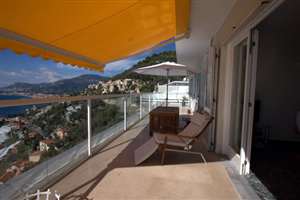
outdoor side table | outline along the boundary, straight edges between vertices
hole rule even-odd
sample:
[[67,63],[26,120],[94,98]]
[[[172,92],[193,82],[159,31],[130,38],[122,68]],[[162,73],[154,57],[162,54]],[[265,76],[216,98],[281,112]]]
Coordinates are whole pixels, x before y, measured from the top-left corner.
[[161,106],[156,108],[150,112],[150,136],[154,135],[153,134],[153,132],[166,133],[177,133],[179,122],[179,108],[177,107],[163,107]]

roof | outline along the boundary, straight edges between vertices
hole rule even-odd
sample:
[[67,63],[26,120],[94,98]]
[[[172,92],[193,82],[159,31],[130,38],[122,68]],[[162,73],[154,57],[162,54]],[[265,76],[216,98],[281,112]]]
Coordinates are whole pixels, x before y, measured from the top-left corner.
[[40,151],[35,151],[31,153],[30,156],[39,156],[43,153]]
[[46,140],[41,140],[40,143],[43,143],[48,145],[49,144],[53,144],[54,142],[54,140],[50,139],[44,139]]
[[15,176],[15,172],[11,171],[7,171],[9,172],[5,172],[1,177],[0,175],[0,182],[5,182]]
[[189,12],[189,0],[128,0],[90,1],[78,0],[74,1],[58,0],[31,0],[23,1],[12,0],[8,1],[2,1],[0,9],[0,49],[9,48],[18,53],[25,53],[35,56],[40,56],[44,58],[101,71],[106,63],[125,58],[149,49],[168,41],[172,41],[188,32]]

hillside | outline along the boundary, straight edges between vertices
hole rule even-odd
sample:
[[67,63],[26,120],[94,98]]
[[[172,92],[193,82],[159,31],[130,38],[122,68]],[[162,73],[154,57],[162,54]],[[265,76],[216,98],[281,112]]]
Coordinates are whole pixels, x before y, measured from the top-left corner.
[[[176,53],[175,51],[166,51],[158,54],[154,54],[145,58],[134,65],[129,69],[113,77],[112,76],[112,80],[127,79],[139,80],[144,82],[146,84],[141,84],[140,92],[151,92],[155,89],[154,88],[157,83],[163,84],[167,83],[166,77],[160,76],[155,76],[143,75],[135,73],[134,70],[143,67],[157,64],[168,61],[171,62],[177,62]],[[179,77],[171,77],[170,79],[171,81],[176,80],[181,80],[181,78]]]
[[19,82],[13,84],[6,87],[0,88],[0,93],[6,93],[13,94],[20,93],[24,94],[31,95],[39,93],[46,94],[54,94],[58,95],[67,94],[74,94],[79,92],[83,90],[88,87],[88,85],[97,83],[100,81],[104,81],[108,80],[108,78],[96,75],[82,75],[77,77],[68,79],[63,79],[55,82],[49,83],[44,83],[34,84]]
[[[172,62],[176,62],[176,51],[166,51],[158,54],[154,54],[145,58],[134,65],[129,69],[113,77],[108,81],[104,83],[102,82],[95,84],[91,85],[82,93],[91,95],[96,94],[106,94],[121,93],[144,92],[153,92],[157,83],[164,84],[167,82],[166,77],[155,76],[143,75],[135,73],[134,70],[138,68],[156,64],[168,61]],[[171,80],[181,80],[183,77],[171,77]]]
[[176,52],[174,51],[166,51],[158,54],[154,54],[151,56],[149,56],[144,59],[140,61],[129,69],[117,75],[112,78],[113,80],[129,78],[132,79],[141,79],[147,81],[153,80],[162,81],[164,82],[166,79],[163,77],[155,76],[143,75],[133,72],[134,70],[139,68],[164,62],[168,61],[171,62],[177,62],[176,56]]
[[[35,84],[25,83],[21,82],[15,83],[6,87],[0,88],[0,93],[11,94],[33,95],[38,94],[46,94],[61,95],[65,94],[69,95],[82,94],[91,94],[114,93],[124,93],[129,92],[133,90],[143,92],[152,92],[157,84],[157,83],[164,84],[167,82],[166,77],[143,75],[137,74],[132,71],[136,69],[142,67],[156,64],[168,61],[172,62],[176,62],[176,51],[166,51],[158,54],[154,54],[145,58],[134,65],[129,69],[111,78],[104,77],[96,75],[83,75],[73,78],[69,79],[65,79],[50,83],[43,83]],[[180,77],[172,77],[171,80],[180,80]],[[131,79],[132,81],[126,79]],[[109,91],[111,92],[104,92]]]

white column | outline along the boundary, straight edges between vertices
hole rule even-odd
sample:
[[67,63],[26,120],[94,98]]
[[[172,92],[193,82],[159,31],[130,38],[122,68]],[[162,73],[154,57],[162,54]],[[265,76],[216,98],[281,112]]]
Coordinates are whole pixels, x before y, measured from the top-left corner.
[[[140,119],[142,119],[142,94],[140,94],[140,111],[139,109],[140,113]],[[300,115],[299,114],[299,116],[300,116]],[[300,117],[299,118],[300,120]]]
[[124,131],[128,130],[127,129],[127,99],[125,96],[124,101]]
[[88,133],[88,156],[92,155],[91,154],[91,131],[92,133],[91,128],[91,99],[88,99],[87,102],[87,127],[88,131],[87,129]]

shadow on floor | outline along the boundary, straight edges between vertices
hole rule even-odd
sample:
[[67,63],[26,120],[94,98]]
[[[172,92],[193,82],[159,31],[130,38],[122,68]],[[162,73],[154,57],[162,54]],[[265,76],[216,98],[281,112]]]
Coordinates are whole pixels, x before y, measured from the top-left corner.
[[[94,156],[111,150],[121,145],[128,143],[125,149],[120,152],[107,167],[98,174],[93,178],[81,184],[77,187],[68,192],[63,195],[63,199],[73,200],[78,199],[86,199],[90,192],[94,189],[107,173],[116,168],[129,167],[136,167],[134,163],[134,151],[149,139],[149,128],[147,125],[137,136],[132,139],[128,139],[124,141],[121,141],[116,144],[110,145],[97,153]],[[190,155],[172,152],[167,152],[165,164],[169,165],[176,164],[200,163],[203,161],[199,155]],[[156,152],[141,165],[142,166],[160,165],[160,153]],[[213,162],[226,160],[225,156],[221,156],[211,152],[207,152],[203,154],[208,162]],[[194,151],[198,151],[205,152],[205,149],[198,144],[195,144],[193,148]],[[83,192],[79,195],[75,191],[82,190],[83,188]],[[131,131],[135,131],[133,129],[138,127],[134,127]],[[127,132],[123,134],[128,134]]]

